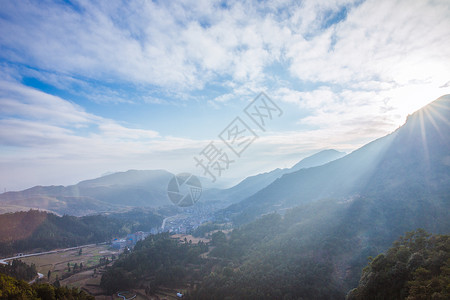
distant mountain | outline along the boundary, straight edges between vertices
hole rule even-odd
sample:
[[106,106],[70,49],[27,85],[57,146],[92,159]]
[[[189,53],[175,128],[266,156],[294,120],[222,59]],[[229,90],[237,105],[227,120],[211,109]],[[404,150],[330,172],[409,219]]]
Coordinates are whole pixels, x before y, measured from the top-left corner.
[[310,156],[303,159],[299,162],[289,169],[288,168],[286,174],[294,172],[303,169],[320,166],[337,159],[341,158],[347,154],[345,152],[341,152],[333,149],[329,149],[327,150],[323,150],[315,154]]
[[237,224],[245,223],[263,214],[274,211],[281,211],[287,208],[322,199],[336,199],[348,201],[360,197],[368,197],[372,199],[394,201],[406,201],[404,205],[427,205],[417,203],[423,200],[425,204],[430,201],[437,205],[448,207],[450,199],[450,96],[446,95],[436,100],[409,117],[404,125],[391,134],[370,143],[344,157],[321,166],[305,169],[284,175],[265,188],[241,202],[235,204],[220,212],[219,216],[230,218]]
[[75,185],[69,186],[37,186],[23,191],[11,192],[0,194],[0,201],[2,212],[26,210],[33,208],[50,211],[60,214],[67,214],[80,216],[99,212],[112,211],[122,207],[138,206],[141,207],[158,207],[171,204],[167,196],[167,184],[173,175],[169,172],[162,170],[149,170],[145,171],[133,170],[115,173],[95,179],[83,181]]
[[236,185],[230,188],[221,190],[219,189],[213,189],[205,191],[202,197],[202,201],[217,201],[222,203],[223,207],[241,201],[257,192],[272,183],[283,175],[300,170],[301,169],[319,166],[342,157],[346,155],[346,153],[331,149],[322,151],[303,159],[292,167],[293,168],[276,169],[266,173],[263,173],[248,177]]

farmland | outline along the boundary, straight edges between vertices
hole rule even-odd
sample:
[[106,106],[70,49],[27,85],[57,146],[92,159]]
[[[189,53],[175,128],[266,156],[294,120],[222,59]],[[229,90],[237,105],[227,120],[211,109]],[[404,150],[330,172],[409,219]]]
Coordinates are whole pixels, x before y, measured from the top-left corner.
[[[19,258],[24,262],[28,264],[35,264],[38,272],[44,275],[43,281],[47,281],[52,284],[58,279],[62,286],[74,287],[82,289],[94,296],[99,300],[106,299],[124,299],[116,294],[112,296],[104,294],[104,290],[100,288],[101,277],[104,272],[104,266],[98,267],[100,260],[107,258],[111,261],[108,265],[111,266],[113,258],[118,258],[120,251],[111,250],[108,245],[90,245],[82,248],[81,253],[79,249],[74,249],[34,256]],[[128,298],[136,295],[135,299],[178,299],[175,293],[180,292],[184,293],[185,289],[162,288],[152,296],[145,295],[145,289],[134,289],[121,294]],[[206,243],[209,239],[200,239],[184,235],[177,235],[172,237],[181,241],[186,238],[196,244],[201,240]],[[78,267],[76,272],[72,271],[76,264]],[[50,270],[50,279],[46,278]],[[81,270],[78,268],[82,264],[83,266]]]
[[[22,258],[20,259],[27,264],[35,264],[38,272],[44,274],[44,280],[52,283],[59,279],[61,285],[66,285],[70,287],[74,287],[81,288],[94,295],[100,295],[102,291],[99,286],[101,278],[102,267],[96,268],[99,264],[101,259],[109,258],[110,262],[113,258],[118,257],[119,252],[110,250],[107,245],[91,245],[82,248],[47,254]],[[50,270],[50,278],[47,277]],[[74,267],[76,270],[74,273]]]

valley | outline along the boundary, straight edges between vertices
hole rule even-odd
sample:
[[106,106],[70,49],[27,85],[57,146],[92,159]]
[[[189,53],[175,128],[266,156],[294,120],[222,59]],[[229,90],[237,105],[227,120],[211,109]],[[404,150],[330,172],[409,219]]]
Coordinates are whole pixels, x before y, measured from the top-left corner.
[[[166,171],[131,171],[115,173],[69,186],[34,187],[27,190],[0,194],[0,201],[6,208],[13,203],[28,205],[27,210],[0,214],[0,252],[3,258],[1,267],[13,287],[21,284],[32,290],[69,289],[74,293],[84,291],[80,297],[94,297],[98,299],[120,299],[137,296],[133,299],[177,299],[180,292],[184,299],[426,299],[432,294],[435,299],[447,299],[450,294],[448,290],[450,211],[450,95],[438,99],[409,116],[405,124],[386,136],[377,139],[348,154],[332,150],[324,150],[302,160],[290,168],[278,169],[248,177],[232,187],[225,189],[204,188],[202,200],[189,207],[170,206],[165,188],[172,175]],[[29,277],[31,271],[42,274],[44,278],[28,280],[32,285],[13,280]],[[379,286],[391,284],[388,298]],[[44,210],[33,210],[38,202],[47,204]],[[13,263],[15,258],[27,264]]]

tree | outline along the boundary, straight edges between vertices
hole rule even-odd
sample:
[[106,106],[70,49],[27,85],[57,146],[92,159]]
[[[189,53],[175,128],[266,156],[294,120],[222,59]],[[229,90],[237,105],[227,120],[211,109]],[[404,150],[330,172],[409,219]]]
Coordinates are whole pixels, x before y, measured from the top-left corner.
[[68,272],[71,272],[70,264],[68,261],[67,265],[68,269]]
[[211,243],[216,246],[222,245],[226,243],[226,236],[222,231],[218,231],[213,234],[211,238],[212,238]]
[[59,280],[59,276],[57,275],[56,274],[56,278],[54,283],[53,284],[54,287],[59,288],[61,285]]
[[47,275],[48,279],[49,280],[50,280],[51,272],[51,270],[49,270]]
[[104,274],[101,279],[101,285],[108,293],[112,293],[117,291],[119,290],[123,290],[127,289],[131,287],[133,283],[133,281],[128,273],[124,270],[120,268],[115,268]]

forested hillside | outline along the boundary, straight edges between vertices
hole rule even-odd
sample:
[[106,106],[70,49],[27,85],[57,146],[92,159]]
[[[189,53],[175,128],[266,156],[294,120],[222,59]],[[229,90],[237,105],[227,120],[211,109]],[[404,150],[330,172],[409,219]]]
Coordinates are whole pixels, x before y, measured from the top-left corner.
[[383,299],[387,300],[418,299],[430,299],[441,300],[450,299],[450,235],[431,235],[422,230],[414,232],[410,232],[393,243],[392,247],[384,254],[380,254],[374,258],[370,258],[370,263],[364,269],[358,287],[350,292],[346,299],[350,300],[360,300]]
[[[133,252],[122,256],[102,278],[102,285],[109,293],[124,289],[144,287],[149,295],[157,292],[160,287],[185,287],[188,291],[184,296],[189,299],[344,299],[348,291],[360,284],[352,293],[352,299],[408,299],[399,297],[409,290],[422,293],[423,286],[439,283],[441,288],[447,285],[448,277],[449,241],[448,236],[431,236],[422,230],[408,234],[394,243],[394,247],[387,250],[392,241],[404,233],[401,223],[405,221],[406,227],[419,225],[412,220],[419,217],[420,211],[415,211],[411,218],[403,220],[393,219],[384,226],[373,226],[385,218],[388,208],[380,212],[369,208],[372,204],[367,200],[360,199],[347,203],[339,203],[329,200],[292,209],[283,216],[273,213],[232,231],[227,234],[221,231],[215,231],[208,246],[202,243],[197,245],[172,239],[167,233],[150,237],[138,243]],[[375,289],[384,295],[380,298],[365,297],[374,293],[369,289]],[[361,272],[370,256],[376,257],[364,271],[360,282]],[[208,256],[199,255],[209,250]],[[385,251],[386,255],[376,255]]]
[[168,233],[161,233],[163,234],[153,235],[143,241],[139,241],[134,248],[132,253],[122,255],[120,259],[102,276],[101,285],[108,293],[134,288],[144,285],[148,294],[154,293],[161,286],[170,287],[174,287],[201,279],[201,273],[200,269],[205,269],[207,264],[206,260],[200,258],[200,254],[207,251],[208,246],[201,242],[198,244],[193,244],[187,241],[181,244],[179,240],[171,239]]
[[270,214],[232,231],[226,239],[217,234],[215,247],[209,254],[220,262],[211,274],[207,275],[191,294],[192,299],[238,299],[247,297],[249,299],[343,299],[348,291],[356,286],[361,275],[361,271],[368,258],[386,250],[392,242],[405,232],[424,227],[431,231],[445,233],[449,227],[446,217],[448,210],[448,203],[434,201],[408,202],[407,200],[398,202],[388,200],[382,201],[360,198],[344,202],[329,200],[320,201],[289,210],[283,217],[277,214]]
[[34,250],[48,250],[58,248],[70,247],[92,243],[104,242],[115,236],[122,236],[134,231],[141,230],[149,231],[153,227],[161,226],[162,217],[151,212],[146,212],[142,210],[108,216],[97,215],[93,216],[77,217],[69,216],[65,215],[60,217],[50,213],[33,210],[26,212],[20,212],[0,215],[0,255],[4,256],[13,254],[19,252]]

